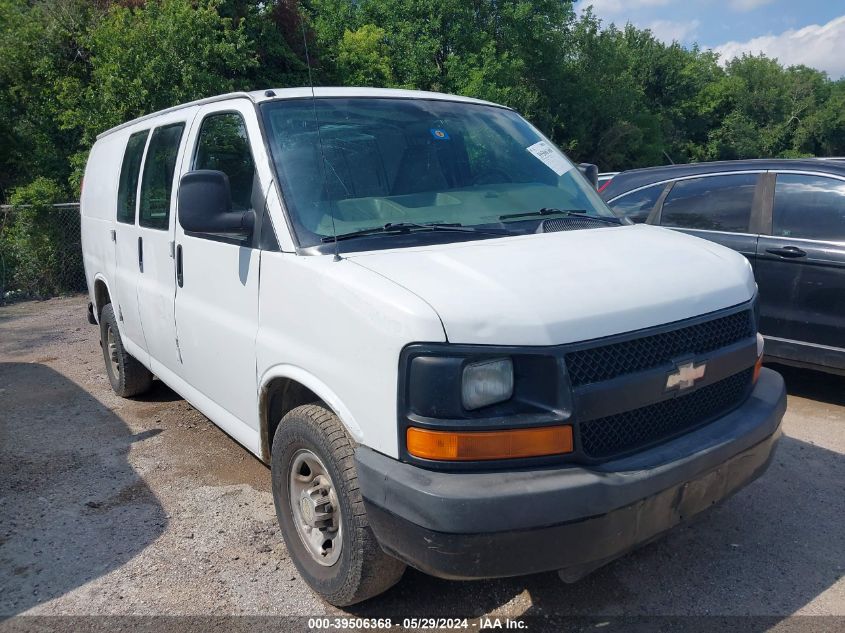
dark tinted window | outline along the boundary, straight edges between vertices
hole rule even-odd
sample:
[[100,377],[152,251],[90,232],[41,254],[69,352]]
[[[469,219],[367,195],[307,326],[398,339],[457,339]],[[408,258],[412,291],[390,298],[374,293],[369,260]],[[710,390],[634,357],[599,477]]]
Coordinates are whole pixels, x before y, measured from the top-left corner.
[[152,135],[144,164],[140,200],[140,214],[139,225],[159,229],[168,229],[170,202],[179,145],[184,127],[183,122],[156,128]]
[[815,176],[788,174],[778,174],[776,184],[773,214],[773,234],[777,236],[837,241],[845,240],[845,181],[821,176]]
[[128,141],[122,163],[119,180],[117,211],[117,221],[130,224],[135,223],[137,188],[140,167],[144,149],[149,131],[145,130],[131,135]]
[[676,182],[664,202],[661,214],[661,225],[672,227],[738,232],[748,231],[755,188],[758,178],[758,174],[737,174],[733,175],[702,177]]
[[611,203],[610,207],[615,211],[617,215],[625,217],[635,222],[640,223],[645,222],[665,187],[664,183],[625,195]]
[[238,113],[223,113],[209,116],[204,119],[199,136],[194,164],[194,169],[205,169],[222,171],[228,176],[230,184],[234,209],[248,209],[253,207],[252,199],[255,170],[249,142],[243,118]]

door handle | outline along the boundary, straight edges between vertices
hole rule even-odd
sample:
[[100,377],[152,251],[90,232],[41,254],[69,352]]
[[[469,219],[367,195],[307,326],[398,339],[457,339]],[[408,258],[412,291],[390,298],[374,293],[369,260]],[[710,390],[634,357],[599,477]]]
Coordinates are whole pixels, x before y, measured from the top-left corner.
[[808,254],[804,250],[794,246],[786,246],[786,247],[766,249],[766,252],[778,256],[788,258],[797,258],[804,257]]
[[139,269],[142,274],[144,272],[143,259],[143,243],[142,238],[140,235],[138,238],[138,259]]
[[176,273],[177,283],[180,288],[183,286],[183,257],[182,248],[181,244],[176,246]]

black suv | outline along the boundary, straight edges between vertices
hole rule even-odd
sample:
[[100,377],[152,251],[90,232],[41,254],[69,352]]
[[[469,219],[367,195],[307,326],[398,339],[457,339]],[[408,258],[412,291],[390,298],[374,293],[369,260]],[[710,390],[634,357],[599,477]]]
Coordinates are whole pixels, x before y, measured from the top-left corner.
[[766,354],[769,359],[845,375],[845,162],[811,160],[745,160],[668,166],[627,171],[615,176],[600,192],[614,212],[631,220],[675,229],[722,244],[744,254],[752,264],[759,289],[761,318],[759,327],[766,339]]

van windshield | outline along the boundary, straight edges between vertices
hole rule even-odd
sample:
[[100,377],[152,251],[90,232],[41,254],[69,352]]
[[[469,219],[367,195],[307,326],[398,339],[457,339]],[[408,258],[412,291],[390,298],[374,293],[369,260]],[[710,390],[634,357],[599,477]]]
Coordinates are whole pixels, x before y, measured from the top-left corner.
[[385,225],[444,224],[475,228],[479,230],[447,232],[456,239],[467,239],[466,234],[493,235],[534,231],[550,210],[617,219],[570,161],[522,117],[503,107],[438,100],[383,98],[324,98],[271,101],[261,105],[267,137],[284,198],[301,247],[316,245],[335,235],[361,233],[360,240],[367,241]]

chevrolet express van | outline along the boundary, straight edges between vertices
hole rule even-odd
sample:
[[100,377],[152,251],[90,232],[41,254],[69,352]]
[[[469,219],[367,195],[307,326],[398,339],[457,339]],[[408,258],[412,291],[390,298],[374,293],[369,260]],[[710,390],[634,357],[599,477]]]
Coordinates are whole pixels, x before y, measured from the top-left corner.
[[186,104],[131,121],[102,134],[91,149],[82,192],[82,238],[92,320],[99,324],[106,371],[116,393],[127,398],[145,392],[155,375],[270,467],[276,512],[291,558],[310,587],[331,604],[349,605],[381,593],[398,581],[407,565],[443,578],[472,579],[557,570],[572,581],[736,492],[766,470],[779,434],[786,396],[780,375],[761,367],[762,340],[757,334],[756,285],[748,262],[729,248],[658,227],[631,224],[615,216],[570,161],[532,126],[509,108],[469,98],[423,92],[349,88],[316,88],[231,94]]

